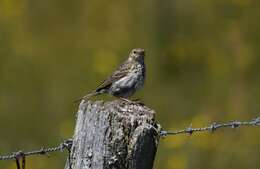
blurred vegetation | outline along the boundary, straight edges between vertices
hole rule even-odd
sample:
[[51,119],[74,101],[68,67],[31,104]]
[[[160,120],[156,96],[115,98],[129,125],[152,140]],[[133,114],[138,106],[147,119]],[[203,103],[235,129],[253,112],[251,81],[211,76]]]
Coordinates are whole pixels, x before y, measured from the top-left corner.
[[[45,146],[52,146],[69,137],[73,134],[77,105],[73,104],[74,100],[95,88],[118,64],[125,59],[132,48],[139,47],[146,49],[147,53],[146,60],[148,71],[148,76],[144,89],[134,96],[140,98],[150,107],[157,111],[157,119],[165,129],[178,129],[188,126],[191,122],[194,127],[203,126],[214,121],[227,121],[233,119],[250,119],[259,115],[260,83],[259,73],[260,53],[260,25],[259,18],[260,1],[248,0],[220,0],[216,1],[168,0],[160,1],[156,0],[128,1],[110,0],[112,1],[80,0],[71,1],[65,0],[0,0],[0,153],[5,154],[12,151],[23,150],[30,150]],[[260,138],[259,128],[242,128],[237,131],[228,130],[219,131],[214,134],[201,134],[197,136],[179,136],[171,137],[161,140],[154,168],[159,169],[166,169],[209,168],[214,169],[223,168],[230,169],[259,168]],[[63,168],[65,163],[65,154],[57,153],[50,158],[40,157],[28,158],[27,169],[52,169]],[[0,162],[0,169],[15,169],[15,162]],[[111,97],[104,97],[109,100],[115,99]]]

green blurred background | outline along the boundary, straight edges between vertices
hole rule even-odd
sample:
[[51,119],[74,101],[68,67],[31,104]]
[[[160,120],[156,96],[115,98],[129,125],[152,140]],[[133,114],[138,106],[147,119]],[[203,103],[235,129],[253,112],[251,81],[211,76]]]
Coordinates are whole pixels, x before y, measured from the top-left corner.
[[[172,130],[181,129],[190,125],[197,127],[206,125],[215,121],[228,121],[233,119],[246,120],[259,116],[260,82],[259,74],[260,52],[260,11],[260,1],[254,0],[206,0],[202,1],[182,0],[135,0],[127,1],[113,0],[109,1],[99,0],[0,0],[0,155],[19,150],[31,150],[49,146],[54,146],[64,139],[72,136],[75,123],[75,114],[78,106],[72,101],[93,89],[126,58],[132,48],[140,47],[146,49],[147,79],[145,87],[134,96],[141,99],[145,104],[156,110],[157,121],[166,129]],[[217,169],[221,168],[230,169],[256,169],[260,167],[260,135],[259,128],[241,128],[234,130],[230,129],[218,131],[214,134],[204,133],[187,136],[172,136],[161,140],[155,162],[155,169],[199,169],[204,168]],[[27,169],[53,169],[64,168],[66,153],[55,153],[48,157],[32,157],[27,159]],[[11,161],[0,161],[0,169],[15,169],[15,163]],[[99,97],[99,99],[115,99],[110,97]]]

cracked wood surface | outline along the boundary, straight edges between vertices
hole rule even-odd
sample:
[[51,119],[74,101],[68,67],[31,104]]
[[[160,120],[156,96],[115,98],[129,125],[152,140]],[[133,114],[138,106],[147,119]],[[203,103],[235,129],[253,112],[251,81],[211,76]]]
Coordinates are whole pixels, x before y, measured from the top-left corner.
[[[117,100],[109,102],[97,101],[94,102],[90,101],[82,101],[79,107],[73,141],[73,145],[71,151],[70,163],[71,169],[152,169],[159,139],[158,129],[160,131],[160,126],[155,122],[154,118],[155,112],[147,107],[141,105],[124,102]],[[69,169],[68,161],[65,169]]]

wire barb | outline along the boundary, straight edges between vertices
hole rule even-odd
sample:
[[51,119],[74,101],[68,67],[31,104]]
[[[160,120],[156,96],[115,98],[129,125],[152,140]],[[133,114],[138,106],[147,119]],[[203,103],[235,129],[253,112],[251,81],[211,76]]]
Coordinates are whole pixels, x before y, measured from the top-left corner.
[[12,154],[16,157],[15,158],[17,169],[21,169],[20,164],[20,158],[22,158],[22,169],[25,169],[25,154],[21,151],[16,152],[15,154]]
[[191,135],[196,132],[213,132],[217,130],[217,129],[224,128],[238,128],[242,126],[252,126],[252,127],[256,126],[260,126],[260,116],[249,121],[238,121],[236,120],[224,123],[217,123],[215,122],[208,126],[199,128],[192,128],[190,125],[188,128],[180,130],[174,131],[163,131],[165,130],[160,131],[160,135],[163,137],[170,135],[187,134]]
[[[72,139],[68,139],[66,140],[65,140],[57,146],[56,147],[46,148],[42,148],[38,150],[30,151],[26,152],[20,151],[11,153],[8,155],[0,156],[0,160],[16,160],[17,165],[17,169],[18,168],[20,169],[20,165],[19,162],[20,158],[22,158],[22,163],[24,160],[24,167],[25,165],[25,157],[29,156],[38,155],[48,155],[46,154],[59,151],[61,152],[65,150],[63,149],[68,149],[66,150],[70,151],[72,144]],[[22,165],[23,167],[23,162]],[[19,163],[19,168],[18,166]],[[18,163],[17,161],[18,159]]]

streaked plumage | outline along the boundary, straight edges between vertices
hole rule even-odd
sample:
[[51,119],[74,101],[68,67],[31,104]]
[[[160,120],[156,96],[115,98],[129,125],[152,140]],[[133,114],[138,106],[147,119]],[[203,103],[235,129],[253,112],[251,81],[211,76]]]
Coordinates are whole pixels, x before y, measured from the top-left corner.
[[143,86],[145,79],[145,71],[146,73],[144,59],[145,53],[144,49],[138,48],[137,49],[133,49],[130,53],[128,59],[122,64],[108,77],[91,93],[85,96],[78,100],[76,101],[79,101],[83,99],[88,99],[93,96],[105,93],[107,93],[125,100],[134,94],[137,90]]

